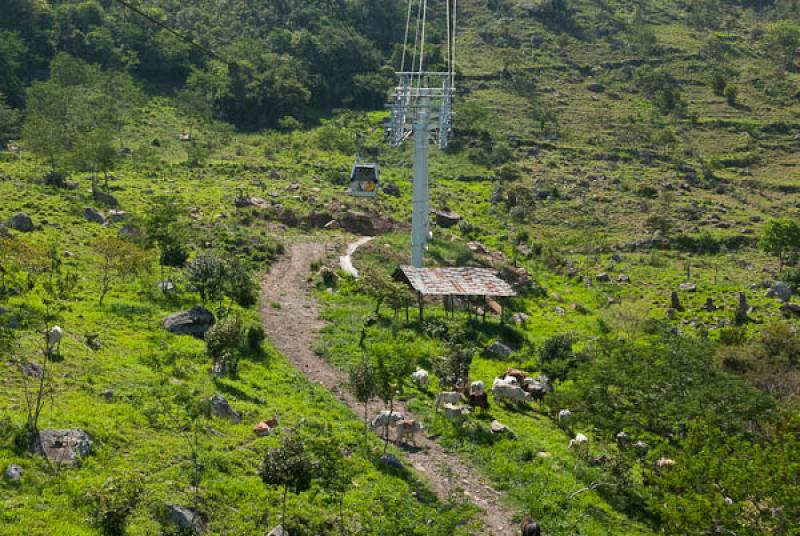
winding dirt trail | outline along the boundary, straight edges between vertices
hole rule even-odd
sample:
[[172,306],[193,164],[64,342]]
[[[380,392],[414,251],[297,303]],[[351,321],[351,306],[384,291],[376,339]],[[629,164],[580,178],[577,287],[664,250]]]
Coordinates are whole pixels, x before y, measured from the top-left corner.
[[[275,347],[313,382],[321,384],[352,409],[359,419],[363,418],[363,405],[357,402],[346,388],[346,374],[330,365],[311,350],[324,324],[319,318],[319,308],[312,296],[306,279],[312,262],[323,259],[326,255],[326,246],[321,243],[295,243],[290,246],[288,254],[275,263],[262,283],[262,311],[265,329]],[[459,460],[457,456],[446,452],[438,444],[421,433],[417,435],[418,448],[408,448],[402,445],[406,459],[428,483],[440,499],[444,500],[457,489],[462,489],[465,497],[483,510],[483,518],[488,535],[505,536],[513,534],[512,512],[501,504],[500,493],[492,489],[482,477]],[[382,403],[375,401],[369,407],[370,417],[383,409]],[[395,409],[406,415],[412,415],[403,402],[395,402]],[[280,304],[280,309],[272,307],[273,302]]]

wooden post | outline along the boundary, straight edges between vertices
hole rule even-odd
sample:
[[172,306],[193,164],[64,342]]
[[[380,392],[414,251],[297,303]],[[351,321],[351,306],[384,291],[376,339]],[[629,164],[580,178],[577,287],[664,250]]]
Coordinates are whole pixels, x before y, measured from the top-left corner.
[[483,304],[482,319],[482,323],[485,324],[486,322],[486,316],[488,303],[487,305],[487,298],[485,294],[483,297]]
[[423,297],[421,292],[418,292],[418,316],[420,322],[424,319],[424,302]]

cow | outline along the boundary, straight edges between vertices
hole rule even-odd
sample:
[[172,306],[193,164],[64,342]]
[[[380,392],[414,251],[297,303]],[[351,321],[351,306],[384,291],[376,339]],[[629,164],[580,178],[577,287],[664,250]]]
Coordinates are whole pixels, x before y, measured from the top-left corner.
[[520,383],[519,379],[515,376],[514,376],[507,375],[502,378],[502,381],[510,385],[520,385]]
[[584,434],[578,433],[574,438],[569,441],[568,448],[581,447],[588,443],[588,438]]
[[45,330],[43,334],[46,340],[47,353],[59,353],[60,349],[60,344],[64,334],[62,329],[58,325],[53,327]]
[[429,381],[429,375],[427,371],[423,369],[418,369],[413,373],[411,375],[411,380],[419,389],[423,390],[427,390]]
[[525,382],[523,384],[523,389],[531,395],[531,397],[539,402],[540,406],[542,406],[544,402],[545,395],[547,391],[547,387],[545,385],[530,378],[526,378]]
[[435,405],[435,411],[438,411],[440,406],[443,404],[452,404],[456,405],[461,403],[462,399],[461,394],[457,392],[449,391],[443,391],[438,394]]
[[631,440],[629,434],[624,431],[622,431],[616,434],[616,442],[619,448],[623,448],[629,445]]
[[485,384],[482,380],[478,380],[470,383],[470,388],[469,395],[479,395],[485,393]]
[[567,426],[567,425],[571,419],[572,414],[569,409],[561,409],[558,414],[558,423],[562,428]]
[[479,408],[484,412],[489,409],[488,396],[484,391],[479,393],[473,393],[469,395],[469,405],[472,409]]
[[541,536],[541,531],[540,524],[529,515],[523,517],[521,524],[521,536]]
[[416,433],[422,431],[423,425],[412,419],[405,419],[397,422],[395,426],[396,439],[397,443],[403,442],[408,443],[407,438],[414,446],[418,446],[415,439]]
[[655,466],[659,469],[670,469],[676,466],[678,464],[675,460],[667,458],[660,458],[655,462]]
[[530,394],[524,391],[521,387],[514,385],[510,385],[506,383],[497,383],[492,387],[492,392],[495,402],[498,402],[505,399],[509,399],[516,402],[526,402],[530,400]]
[[516,379],[519,384],[522,384],[527,376],[523,371],[516,369],[512,368],[508,368],[504,373],[504,377],[512,377]]
[[370,428],[374,431],[380,428],[387,432],[388,427],[394,426],[399,421],[404,420],[403,415],[397,412],[386,410],[382,410],[379,414],[374,417],[370,423]]

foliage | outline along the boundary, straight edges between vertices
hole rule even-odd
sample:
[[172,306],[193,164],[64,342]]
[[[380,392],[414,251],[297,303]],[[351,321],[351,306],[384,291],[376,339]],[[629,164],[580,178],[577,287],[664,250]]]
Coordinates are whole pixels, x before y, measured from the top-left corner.
[[761,240],[761,246],[764,251],[769,254],[777,257],[779,264],[779,273],[782,272],[784,264],[793,256],[800,253],[800,225],[795,220],[785,219],[776,219],[769,222],[765,228]]
[[788,70],[793,70],[795,67],[795,61],[800,43],[800,26],[797,22],[788,20],[780,20],[768,26],[766,34],[767,35],[766,44],[767,50],[778,65]]
[[19,116],[19,112],[16,110],[8,106],[5,95],[0,91],[0,146],[6,144],[9,140],[14,139],[18,136]]
[[641,68],[637,74],[637,85],[644,94],[662,114],[667,114],[684,115],[687,111],[687,104],[683,98],[680,83],[674,76],[665,70],[661,69]]
[[537,353],[539,366],[545,374],[554,379],[562,380],[566,379],[577,366],[579,361],[580,356],[573,351],[573,337],[569,334],[560,334],[551,337],[545,340],[538,349]]
[[356,400],[364,405],[364,433],[367,434],[368,408],[368,403],[377,395],[376,372],[367,355],[364,355],[363,359],[359,362],[351,366],[348,377],[348,385]]
[[314,465],[306,450],[304,440],[297,434],[290,431],[284,433],[281,438],[280,445],[267,451],[264,457],[259,473],[262,480],[266,485],[282,487],[283,491],[283,497],[281,513],[281,526],[285,528],[286,502],[286,495],[290,491],[296,494],[306,491],[310,488],[314,474]]
[[134,277],[147,269],[150,263],[145,253],[134,244],[115,237],[104,237],[97,240],[94,246],[94,250],[100,258],[101,282],[101,291],[98,304],[102,304],[112,285],[116,280]]
[[212,253],[203,253],[196,256],[189,264],[186,269],[186,277],[188,281],[196,290],[204,303],[209,300],[218,300],[222,297],[226,283],[225,272],[225,266],[223,262],[219,257]]
[[243,331],[241,318],[234,315],[222,318],[209,329],[205,336],[206,352],[214,361],[213,370],[219,374],[235,374],[238,367],[237,350],[242,343]]
[[87,501],[90,506],[90,517],[96,525],[100,527],[104,534],[112,536],[125,535],[127,520],[139,501],[144,489],[141,475],[133,474],[120,474],[110,477],[98,488],[90,490],[87,494]]

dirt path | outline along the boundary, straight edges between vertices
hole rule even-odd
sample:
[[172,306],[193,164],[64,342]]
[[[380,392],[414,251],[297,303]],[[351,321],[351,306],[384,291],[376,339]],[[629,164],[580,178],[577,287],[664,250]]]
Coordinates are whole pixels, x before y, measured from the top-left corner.
[[[363,408],[345,388],[346,374],[330,365],[311,350],[324,323],[319,317],[319,309],[312,297],[306,279],[311,263],[326,256],[325,245],[320,243],[294,243],[287,254],[274,265],[262,284],[262,312],[266,330],[273,344],[300,370],[312,381],[323,385],[362,418]],[[506,536],[515,533],[512,526],[512,512],[500,505],[500,494],[491,488],[484,479],[463,463],[454,455],[444,452],[438,443],[418,433],[417,441],[419,448],[405,448],[405,457],[426,480],[439,497],[444,500],[456,488],[463,489],[465,497],[483,509],[485,522],[490,534]],[[382,403],[376,401],[369,406],[371,417],[383,408]],[[403,402],[395,403],[395,409],[406,415],[411,415]],[[280,303],[280,309],[273,307],[271,303]]]

